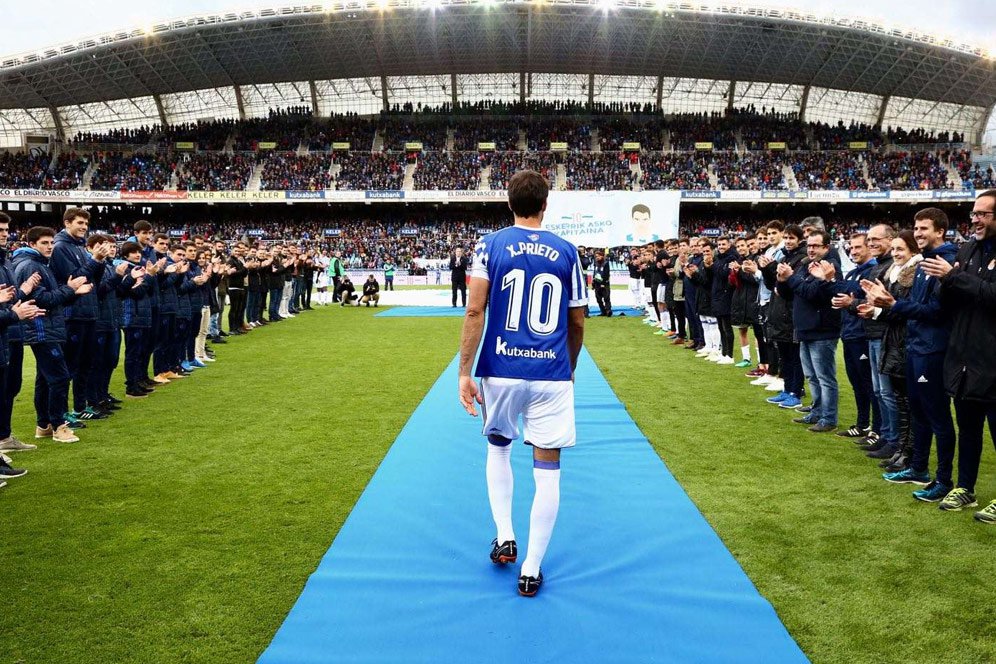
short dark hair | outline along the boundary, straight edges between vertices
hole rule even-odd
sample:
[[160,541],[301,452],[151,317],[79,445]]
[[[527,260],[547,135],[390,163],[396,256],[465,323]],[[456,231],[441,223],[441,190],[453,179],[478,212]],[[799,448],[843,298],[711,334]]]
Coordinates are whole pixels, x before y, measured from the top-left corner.
[[852,241],[859,238],[863,239],[867,241],[867,232],[855,232],[850,235],[849,240]]
[[164,240],[169,240],[169,238],[166,234],[162,233],[157,233],[153,235],[153,243],[157,243],[161,240],[166,239]]
[[717,243],[719,240],[723,240],[728,242],[732,241],[729,235],[721,235],[716,238]]
[[631,216],[636,213],[644,213],[650,216],[651,210],[647,205],[643,204],[637,204],[632,207],[631,212]]
[[122,244],[120,250],[120,254],[122,257],[126,257],[131,254],[136,252],[140,254],[142,253],[142,248],[138,243],[129,241]]
[[29,229],[26,235],[26,239],[29,244],[32,244],[37,242],[44,237],[55,237],[56,231],[50,227],[36,226]]
[[773,220],[766,225],[766,230],[775,230],[779,232],[784,232],[786,228],[785,224],[779,220]]
[[138,220],[133,226],[133,230],[136,232],[152,231],[153,229],[152,225],[148,221],[142,220]]
[[784,234],[791,235],[801,242],[804,238],[804,233],[800,225],[794,224],[790,224],[784,227]]
[[544,209],[549,193],[549,186],[545,178],[537,172],[530,170],[522,170],[513,175],[508,184],[509,207],[515,216],[522,218],[535,217]]
[[821,238],[822,246],[829,246],[831,242],[831,236],[827,231],[823,230],[816,229],[811,232],[810,238],[815,236]]
[[946,231],[949,226],[949,222],[947,214],[942,209],[931,207],[918,211],[914,217],[914,221],[925,219],[929,219],[932,223],[935,231]]
[[109,236],[98,233],[94,233],[89,236],[86,243],[87,248],[92,248],[98,244],[109,242],[113,241]]
[[0,212],[0,224],[10,224],[12,220],[10,216],[3,212]]
[[78,207],[71,207],[66,209],[63,215],[63,224],[67,223],[78,217],[81,217],[89,221],[91,214],[87,211]]

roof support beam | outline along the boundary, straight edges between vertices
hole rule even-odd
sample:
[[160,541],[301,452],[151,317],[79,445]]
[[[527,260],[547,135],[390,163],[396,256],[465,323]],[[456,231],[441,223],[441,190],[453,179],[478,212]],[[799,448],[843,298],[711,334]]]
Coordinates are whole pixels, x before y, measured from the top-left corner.
[[386,112],[389,111],[389,91],[387,78],[384,74],[380,78],[381,84],[382,110]]
[[161,95],[155,94],[153,97],[158,113],[161,123],[164,128],[169,126],[168,116],[162,101]]
[[984,142],[986,130],[994,114],[994,110],[996,110],[996,104],[994,104],[989,106],[985,113],[984,112],[977,128],[976,135],[972,137],[971,144],[975,146],[981,146]]
[[527,79],[525,72],[520,72],[519,93],[519,97],[520,103],[524,105],[526,101],[527,92],[526,87],[527,87],[526,83]]
[[56,137],[58,141],[65,142],[66,139],[64,127],[61,116],[58,110],[55,106],[50,106],[49,109],[56,132]]
[[882,96],[880,106],[878,111],[876,124],[881,127],[884,120],[888,105],[891,100],[891,95],[886,94]]
[[450,75],[451,99],[452,103],[452,107],[455,112],[458,104],[457,75],[454,73]]
[[313,116],[318,118],[319,114],[319,105],[317,88],[316,84],[314,80],[308,80],[309,85],[312,109]]
[[800,101],[799,116],[799,120],[804,123],[806,122],[806,115],[811,87],[812,86],[807,84],[804,87]]
[[595,74],[591,72],[588,76],[588,105],[589,109],[593,109],[594,105],[594,94]]
[[727,102],[726,109],[728,113],[733,111],[734,105],[734,100],[736,93],[737,81],[731,80],[728,90],[727,97]]
[[242,88],[238,85],[233,86],[236,100],[239,118],[241,120],[246,120],[246,114],[244,100],[241,89]]

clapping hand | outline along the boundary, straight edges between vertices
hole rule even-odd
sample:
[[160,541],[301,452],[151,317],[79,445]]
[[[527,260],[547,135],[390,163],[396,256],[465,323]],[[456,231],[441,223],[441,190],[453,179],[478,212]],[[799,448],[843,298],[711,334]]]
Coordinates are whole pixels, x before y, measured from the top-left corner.
[[862,303],[857,306],[857,314],[860,318],[865,319],[869,319],[873,318],[874,314],[875,307],[868,303]]
[[14,286],[3,286],[0,290],[0,304],[4,304],[11,301],[15,299],[16,295],[16,290]]
[[86,284],[86,277],[82,276],[77,277],[68,279],[67,284],[73,291],[79,294],[79,288]]
[[21,301],[16,303],[12,306],[12,310],[17,316],[19,320],[31,320],[45,315],[45,311],[35,305],[34,299],[29,301]]
[[21,284],[20,289],[26,295],[30,293],[35,287],[41,283],[42,279],[41,274],[35,271],[27,280]]
[[849,294],[840,294],[833,297],[831,301],[833,309],[845,309],[851,306],[854,301],[854,297]]
[[942,279],[948,275],[959,264],[952,265],[943,258],[938,256],[936,257],[924,259],[921,263],[921,267],[925,273],[931,276]]
[[777,267],[777,271],[776,275],[779,282],[785,282],[792,276],[793,272],[792,267],[785,263],[780,263]]
[[890,307],[895,303],[895,299],[880,280],[872,281],[865,279],[861,279],[860,284],[865,292],[869,303],[878,307]]
[[745,260],[741,266],[743,271],[749,274],[755,274],[758,269],[758,263],[750,260]]
[[830,262],[823,260],[825,261],[814,261],[808,265],[808,272],[814,277],[820,280],[829,281],[833,279],[836,273],[835,267]]
[[762,268],[766,267],[773,262],[773,259],[770,257],[762,255],[763,256],[758,257],[757,264]]
[[117,265],[115,269],[115,273],[119,276],[124,276],[127,272],[130,265],[126,262],[122,262]]

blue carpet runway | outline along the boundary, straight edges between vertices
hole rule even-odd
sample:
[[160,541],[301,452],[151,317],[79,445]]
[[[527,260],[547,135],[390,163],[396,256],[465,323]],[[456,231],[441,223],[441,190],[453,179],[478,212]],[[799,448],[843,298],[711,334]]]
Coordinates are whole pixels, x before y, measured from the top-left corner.
[[[463,413],[456,396],[457,362],[447,368],[403,429],[260,662],[264,664],[326,662],[682,662],[806,662],[805,656],[645,439],[585,351],[577,372],[578,446],[563,453],[560,515],[544,564],[545,584],[536,599],[516,595],[517,565],[496,567],[487,559],[493,532],[484,479],[485,449],[479,422]],[[533,487],[530,449],[517,442],[512,456],[516,479],[514,513],[517,541],[525,548]]]

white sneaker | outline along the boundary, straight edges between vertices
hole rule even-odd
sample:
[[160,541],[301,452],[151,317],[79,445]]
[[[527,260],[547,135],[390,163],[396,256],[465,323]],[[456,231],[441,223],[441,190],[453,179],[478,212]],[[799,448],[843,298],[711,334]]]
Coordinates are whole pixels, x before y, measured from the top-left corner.
[[733,365],[734,361],[732,357],[724,356],[719,360],[718,359],[717,364],[722,365]]
[[204,357],[197,357],[196,359],[200,361],[205,363],[210,362],[215,362],[217,358],[213,358],[206,356],[202,356]]
[[781,379],[776,379],[765,387],[765,391],[780,392],[784,391],[784,381]]
[[750,385],[763,386],[769,385],[773,381],[777,379],[774,375],[766,374],[750,381]]

